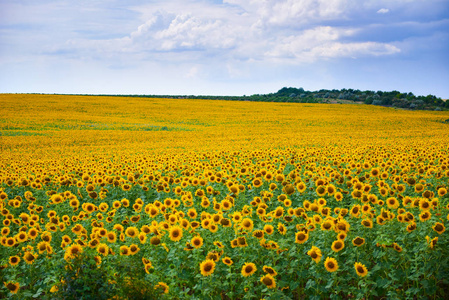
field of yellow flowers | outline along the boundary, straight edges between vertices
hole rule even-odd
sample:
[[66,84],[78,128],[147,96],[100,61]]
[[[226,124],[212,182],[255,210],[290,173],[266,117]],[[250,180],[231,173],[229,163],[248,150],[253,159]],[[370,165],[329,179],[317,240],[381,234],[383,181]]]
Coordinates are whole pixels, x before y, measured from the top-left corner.
[[126,97],[0,94],[0,205],[1,215],[0,298],[9,297],[21,299],[284,299],[449,298],[449,193],[449,135],[448,112],[412,111],[362,105],[267,103]]

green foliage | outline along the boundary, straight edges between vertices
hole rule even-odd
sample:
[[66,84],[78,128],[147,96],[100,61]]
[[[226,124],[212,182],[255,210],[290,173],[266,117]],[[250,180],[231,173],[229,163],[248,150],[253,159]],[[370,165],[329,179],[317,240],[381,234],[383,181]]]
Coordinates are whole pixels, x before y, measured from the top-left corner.
[[85,252],[68,262],[62,261],[59,270],[61,270],[61,283],[57,285],[59,290],[53,295],[57,298],[64,299],[109,299],[116,295],[118,287],[116,283],[114,283],[113,278],[112,269],[106,265],[101,267],[97,266],[93,253]]
[[[380,91],[375,92],[369,90],[363,91],[351,89],[332,90],[322,89],[318,91],[307,91],[302,88],[284,87],[275,93],[263,94],[256,94],[249,96],[222,96],[200,95],[186,95],[182,96],[162,95],[125,95],[129,97],[168,98],[193,99],[205,99],[218,100],[241,101],[272,102],[314,103],[328,103],[328,100],[334,99],[352,101],[360,103],[388,106],[392,106],[409,109],[420,110],[432,110],[437,107],[444,108],[449,108],[449,101],[444,102],[442,99],[433,95],[421,96],[415,96],[412,92],[404,93],[394,90],[390,92]],[[113,95],[97,95],[100,96],[115,96]],[[162,128],[158,130],[168,130]]]

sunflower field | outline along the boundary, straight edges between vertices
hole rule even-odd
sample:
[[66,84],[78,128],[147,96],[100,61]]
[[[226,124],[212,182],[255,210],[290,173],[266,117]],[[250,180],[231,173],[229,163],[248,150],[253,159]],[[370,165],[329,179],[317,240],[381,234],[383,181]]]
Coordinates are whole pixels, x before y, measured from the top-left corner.
[[411,111],[367,105],[268,103],[127,97],[1,94],[0,99],[0,207],[1,215],[0,298],[34,299],[381,299],[449,298],[449,136],[448,111]]

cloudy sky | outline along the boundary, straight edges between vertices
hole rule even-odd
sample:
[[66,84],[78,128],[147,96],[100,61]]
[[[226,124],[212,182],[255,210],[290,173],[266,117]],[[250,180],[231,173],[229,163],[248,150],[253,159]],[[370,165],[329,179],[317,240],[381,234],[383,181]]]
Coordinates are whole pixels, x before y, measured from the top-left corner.
[[0,0],[0,92],[75,93],[205,95],[246,95],[275,92],[284,86],[299,87],[309,90],[351,88],[363,90],[376,90],[410,92],[420,95],[432,94],[449,99],[449,0],[172,0],[130,1],[114,0],[57,0]]

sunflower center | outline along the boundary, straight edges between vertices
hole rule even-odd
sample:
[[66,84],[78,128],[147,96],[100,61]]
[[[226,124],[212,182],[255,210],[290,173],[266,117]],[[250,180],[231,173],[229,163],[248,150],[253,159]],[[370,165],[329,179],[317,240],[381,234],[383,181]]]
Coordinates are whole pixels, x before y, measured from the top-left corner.
[[364,241],[360,238],[356,238],[354,242],[356,245],[361,245],[363,242]]
[[212,266],[209,264],[208,264],[206,265],[205,265],[204,269],[207,273],[208,272],[212,269]]
[[270,286],[274,283],[273,282],[271,278],[265,277],[264,276],[263,282],[265,285]]

